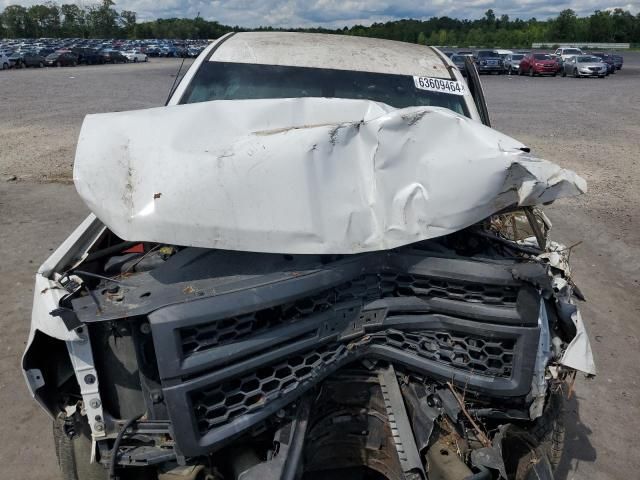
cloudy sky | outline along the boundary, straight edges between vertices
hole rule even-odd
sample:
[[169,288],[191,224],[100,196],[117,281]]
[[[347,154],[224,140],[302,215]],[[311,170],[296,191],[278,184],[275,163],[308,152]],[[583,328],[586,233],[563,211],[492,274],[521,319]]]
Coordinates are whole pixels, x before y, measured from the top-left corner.
[[[472,19],[482,17],[488,8],[493,8],[497,15],[507,14],[512,18],[518,17],[525,19],[533,17],[541,19],[556,15],[565,8],[572,8],[580,15],[588,15],[597,9],[603,10],[618,7],[628,10],[635,14],[640,11],[640,0],[544,0],[434,0],[428,1],[412,0],[186,0],[115,0],[117,10],[132,10],[138,13],[138,18],[144,20],[173,17],[195,17],[199,12],[202,17],[226,24],[250,27],[264,25],[283,27],[302,27],[315,26],[338,27],[404,18],[424,19],[434,16],[447,16]],[[44,0],[0,0],[0,9],[10,4],[31,5],[35,3],[44,3]],[[60,0],[55,3],[76,3],[86,6],[95,3],[90,0]]]

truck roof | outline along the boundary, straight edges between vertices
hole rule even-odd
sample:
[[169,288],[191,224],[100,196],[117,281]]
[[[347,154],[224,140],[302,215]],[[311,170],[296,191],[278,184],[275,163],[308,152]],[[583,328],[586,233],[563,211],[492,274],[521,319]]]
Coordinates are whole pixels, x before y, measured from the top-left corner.
[[215,61],[319,68],[447,78],[451,78],[447,61],[442,58],[437,50],[427,46],[388,40],[342,35],[284,32],[240,32],[223,41],[208,60]]

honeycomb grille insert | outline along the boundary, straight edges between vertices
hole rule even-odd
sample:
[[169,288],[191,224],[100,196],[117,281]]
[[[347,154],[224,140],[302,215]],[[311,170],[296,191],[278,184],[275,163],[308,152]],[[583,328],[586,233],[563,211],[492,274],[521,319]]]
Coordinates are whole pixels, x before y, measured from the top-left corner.
[[515,339],[487,339],[469,335],[440,331],[405,332],[396,330],[388,330],[387,332],[372,335],[372,344],[390,346],[432,361],[454,368],[472,373],[495,377],[510,378],[513,371],[513,362],[516,343]]
[[326,370],[329,365],[334,364],[348,355],[349,351],[347,347],[341,344],[328,345],[303,354],[292,356],[287,359],[259,369],[254,372],[244,376],[231,379],[207,389],[193,393],[191,397],[199,432],[203,434],[216,427],[232,421],[238,417],[258,410],[271,401],[292,391],[302,384],[311,380]]
[[264,331],[269,328],[329,310],[336,304],[356,299],[371,300],[380,298],[380,288],[377,275],[367,275],[308,297],[274,307],[210,322],[196,326],[182,328],[180,332],[183,355],[187,356],[214,347],[235,342],[254,334]]
[[337,343],[291,357],[191,394],[192,403],[199,431],[201,435],[215,428],[228,423],[243,415],[258,411],[271,401],[290,393],[303,384],[314,381],[318,376],[331,371],[352,352],[368,344],[389,346],[456,369],[483,375],[509,378],[512,373],[516,339],[488,339],[465,334],[437,331],[405,332],[395,329],[370,335],[368,340],[350,348],[346,345]]
[[295,321],[304,317],[330,310],[336,305],[348,301],[359,300],[363,303],[382,298],[399,297],[441,298],[464,302],[515,307],[518,287],[488,285],[440,279],[416,275],[385,273],[365,275],[340,285],[295,301],[245,314],[226,318],[180,329],[182,352],[184,357],[218,346],[233,343],[276,326]]

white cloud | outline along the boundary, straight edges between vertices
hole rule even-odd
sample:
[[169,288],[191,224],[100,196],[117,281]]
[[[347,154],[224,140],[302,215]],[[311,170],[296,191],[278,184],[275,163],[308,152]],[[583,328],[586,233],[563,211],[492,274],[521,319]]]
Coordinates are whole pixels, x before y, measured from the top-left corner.
[[[413,0],[188,0],[115,0],[117,10],[134,10],[142,21],[158,18],[183,17],[192,18],[199,14],[205,19],[216,20],[220,23],[248,27],[263,26],[290,27],[304,27],[315,26],[338,27],[379,22],[402,18],[425,19],[434,16],[446,16],[471,19],[481,18],[487,9],[492,8],[498,16],[506,13],[512,18],[520,17],[525,19],[533,17],[540,19],[556,16],[563,9],[572,8],[580,15],[590,15],[595,9],[603,10],[618,7],[630,10],[635,14],[640,10],[640,0],[624,3],[598,0],[436,0],[429,2],[418,2]],[[45,2],[36,0],[0,0],[0,9],[11,4],[31,5]],[[68,0],[57,3],[76,3],[82,5],[89,5],[97,2]]]

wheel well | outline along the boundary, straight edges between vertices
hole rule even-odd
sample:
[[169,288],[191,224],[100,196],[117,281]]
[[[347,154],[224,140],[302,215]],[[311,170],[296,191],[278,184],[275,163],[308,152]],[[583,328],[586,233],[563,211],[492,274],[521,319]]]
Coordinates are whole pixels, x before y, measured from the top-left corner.
[[73,369],[65,342],[51,337],[37,330],[32,342],[23,359],[23,367],[25,371],[37,369],[41,372],[43,383],[35,392],[36,399],[54,416],[64,409],[71,399],[80,399],[80,390]]

